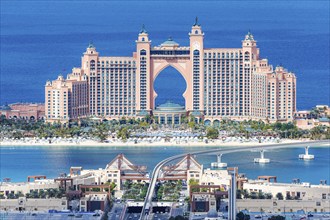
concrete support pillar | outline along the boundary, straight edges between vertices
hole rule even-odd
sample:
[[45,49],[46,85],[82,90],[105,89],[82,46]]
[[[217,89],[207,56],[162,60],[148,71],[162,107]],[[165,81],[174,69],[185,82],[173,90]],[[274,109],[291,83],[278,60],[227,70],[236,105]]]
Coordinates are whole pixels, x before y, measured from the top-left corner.
[[236,192],[237,188],[236,183],[236,173],[235,168],[231,173],[231,181],[229,191],[229,200],[228,219],[236,219]]

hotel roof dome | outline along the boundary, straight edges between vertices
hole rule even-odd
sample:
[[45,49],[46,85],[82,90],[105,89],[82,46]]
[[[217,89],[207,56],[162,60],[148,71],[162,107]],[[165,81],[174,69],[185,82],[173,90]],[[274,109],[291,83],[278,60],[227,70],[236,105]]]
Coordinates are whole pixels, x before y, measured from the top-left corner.
[[157,109],[163,110],[164,108],[164,110],[167,109],[184,109],[184,106],[182,106],[178,104],[174,103],[171,101],[167,101],[167,102],[158,106]]
[[153,111],[156,113],[169,112],[167,113],[171,112],[182,113],[186,113],[185,107],[181,105],[174,103],[170,101],[167,101],[167,102],[156,107],[157,108]]
[[2,106],[1,109],[2,110],[7,111],[12,110],[10,106],[6,104],[7,105]]
[[167,40],[160,45],[163,46],[179,46],[179,44],[177,42],[173,41],[172,37],[169,37],[168,40]]
[[250,29],[245,37],[245,40],[249,40],[254,41],[254,38],[251,32],[250,33]]

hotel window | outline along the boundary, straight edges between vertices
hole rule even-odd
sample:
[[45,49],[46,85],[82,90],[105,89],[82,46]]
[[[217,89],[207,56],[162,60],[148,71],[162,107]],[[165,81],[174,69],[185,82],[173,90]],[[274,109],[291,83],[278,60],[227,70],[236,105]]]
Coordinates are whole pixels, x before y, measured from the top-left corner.
[[250,59],[250,53],[249,52],[245,52],[244,56],[244,60],[247,61],[251,60]]
[[90,66],[91,70],[95,69],[95,60],[91,60],[90,62]]

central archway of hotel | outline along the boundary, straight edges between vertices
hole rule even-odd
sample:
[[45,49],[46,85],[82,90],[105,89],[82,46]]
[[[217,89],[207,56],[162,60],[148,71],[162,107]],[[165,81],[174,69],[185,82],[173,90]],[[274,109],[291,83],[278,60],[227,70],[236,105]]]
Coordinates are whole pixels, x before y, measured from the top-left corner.
[[186,114],[185,105],[185,99],[183,95],[187,88],[187,84],[184,78],[178,70],[171,66],[169,66],[161,71],[154,81],[154,91],[156,92],[157,96],[155,100],[155,108],[153,111],[154,115],[157,119],[160,124],[180,124],[182,116]]
[[155,100],[155,106],[159,106],[160,104],[164,104],[165,102],[170,101],[184,106],[185,104],[185,100],[183,96],[183,94],[185,91],[187,87],[186,82],[182,75],[174,68],[170,66],[168,66],[168,67],[161,71],[156,78],[154,82],[154,89],[157,94],[157,96]]

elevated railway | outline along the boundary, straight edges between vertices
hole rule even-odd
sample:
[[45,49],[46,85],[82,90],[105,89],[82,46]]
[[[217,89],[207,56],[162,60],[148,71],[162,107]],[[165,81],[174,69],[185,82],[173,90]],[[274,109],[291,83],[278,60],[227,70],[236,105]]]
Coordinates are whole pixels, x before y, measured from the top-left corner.
[[[329,140],[322,141],[312,141],[297,143],[275,144],[258,146],[253,146],[235,147],[231,149],[225,148],[221,148],[220,147],[201,151],[192,152],[189,154],[196,155],[219,154],[219,153],[224,154],[254,150],[262,148],[267,150],[284,148],[287,147],[299,147],[309,145],[314,145],[329,144]],[[168,163],[181,158],[187,155],[186,154],[181,154],[170,157],[163,160],[156,165],[153,171],[148,189],[140,217],[140,220],[148,220],[149,213],[152,207],[152,199],[154,194],[155,188],[160,171],[163,166]]]

